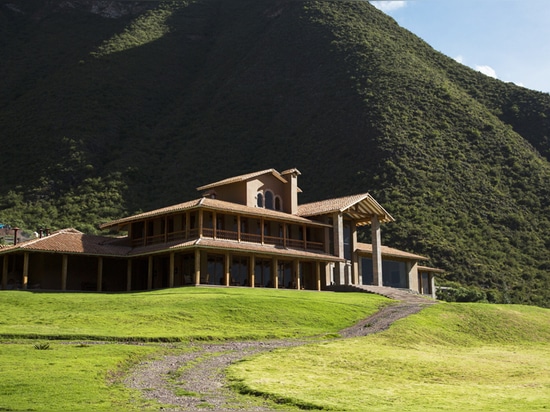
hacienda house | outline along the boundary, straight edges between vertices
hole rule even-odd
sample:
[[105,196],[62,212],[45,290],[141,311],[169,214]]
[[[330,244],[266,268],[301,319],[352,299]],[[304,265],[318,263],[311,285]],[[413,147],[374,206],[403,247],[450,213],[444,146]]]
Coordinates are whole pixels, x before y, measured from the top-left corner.
[[[197,188],[203,195],[198,199],[101,224],[99,228],[128,234],[118,237],[90,235],[71,229],[58,230],[18,244],[0,247],[1,289],[17,289],[119,291],[146,290],[194,285],[216,285],[324,290],[340,285],[377,285],[408,289],[423,294],[434,296],[434,277],[440,270],[418,265],[425,257],[381,245],[380,226],[395,220],[372,196],[367,193],[299,205],[298,169],[292,169],[279,173],[274,168],[223,180]],[[357,242],[357,227],[370,225],[371,244]]]

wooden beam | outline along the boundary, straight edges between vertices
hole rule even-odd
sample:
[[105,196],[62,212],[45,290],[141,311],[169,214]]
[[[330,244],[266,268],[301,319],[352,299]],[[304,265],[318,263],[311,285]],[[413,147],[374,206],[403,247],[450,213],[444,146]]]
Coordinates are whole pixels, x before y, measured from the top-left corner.
[[272,269],[273,275],[273,284],[275,289],[278,289],[279,287],[279,279],[278,274],[279,276],[278,269],[278,260],[275,256],[272,261],[273,271]]
[[253,288],[255,287],[255,256],[253,255],[250,256],[249,279],[249,286]]
[[149,256],[148,259],[148,263],[147,282],[147,288],[148,290],[152,290],[153,278],[153,256]]
[[103,273],[103,257],[98,257],[97,264],[97,272],[96,289],[97,293],[102,291]]
[[299,272],[299,260],[294,260],[293,263],[293,273],[295,285],[297,290],[299,290],[301,289]]
[[61,290],[64,291],[66,290],[67,286],[68,266],[68,255],[62,255],[62,263],[61,284]]
[[132,285],[132,259],[128,259],[127,264],[127,276],[126,289],[127,291],[131,291]]
[[175,263],[175,253],[173,252],[171,252],[169,256],[169,288],[173,288],[174,286]]
[[230,280],[231,260],[231,256],[229,252],[226,252],[224,258],[224,282],[225,286],[230,286]]
[[9,260],[9,255],[5,254],[3,258],[2,277],[2,289],[5,290],[7,289],[8,266]]
[[196,286],[200,285],[200,281],[201,263],[201,254],[199,249],[195,249],[195,265],[194,263],[195,269],[195,284]]
[[317,261],[315,263],[316,285],[317,291],[321,291],[321,286],[320,267],[320,263],[321,262]]

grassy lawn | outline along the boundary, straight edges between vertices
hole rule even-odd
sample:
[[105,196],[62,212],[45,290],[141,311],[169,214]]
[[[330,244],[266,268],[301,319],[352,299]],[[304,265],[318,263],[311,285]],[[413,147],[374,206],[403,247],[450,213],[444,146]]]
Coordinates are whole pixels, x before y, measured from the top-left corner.
[[88,345],[51,342],[49,350],[38,350],[34,348],[35,341],[0,342],[0,411],[92,411],[145,410],[148,405],[138,394],[124,387],[121,383],[121,378],[127,365],[160,349],[158,347],[117,344],[94,344]]
[[[142,399],[139,394],[124,387],[121,380],[129,366],[149,356],[158,356],[169,351],[185,351],[188,339],[254,339],[319,336],[327,337],[324,342],[265,354],[234,364],[229,371],[231,380],[244,392],[266,395],[293,405],[345,411],[457,411],[546,411],[550,404],[550,310],[527,306],[441,303],[395,323],[386,333],[354,339],[329,339],[335,332],[374,312],[390,301],[375,295],[235,288],[183,288],[150,292],[117,294],[0,292],[0,410],[37,410],[103,411],[159,410],[160,405]],[[34,344],[50,344],[47,350],[36,350]],[[175,341],[167,348],[161,341]]]
[[[259,289],[217,288],[183,288],[150,292],[113,294],[59,293],[39,293],[8,291],[0,291],[0,410],[71,411],[125,411],[151,409],[158,410],[159,406],[145,401],[121,384],[121,378],[128,366],[148,356],[163,354],[167,349],[159,343],[124,344],[120,341],[187,341],[191,339],[256,339],[309,336],[331,334],[376,311],[391,301],[381,297],[364,294],[343,294]],[[49,344],[49,350],[36,350],[34,344]],[[181,342],[173,350],[184,351],[186,346]],[[87,340],[88,344],[81,344],[77,340]],[[92,343],[107,339],[107,343]]]
[[441,303],[407,319],[399,321],[388,331],[374,336],[349,340],[338,340],[261,355],[252,360],[243,361],[231,367],[230,375],[241,389],[269,395],[274,398],[287,399],[293,403],[343,411],[458,411],[541,411],[550,409],[550,310],[533,307],[473,304],[445,304]]
[[252,339],[312,336],[335,332],[374,312],[391,301],[382,297],[363,294],[345,294],[266,289],[236,288],[201,288],[172,289],[149,292],[112,294],[76,293],[40,293],[9,291],[0,291],[0,338],[19,338],[107,340],[173,341],[204,340]]

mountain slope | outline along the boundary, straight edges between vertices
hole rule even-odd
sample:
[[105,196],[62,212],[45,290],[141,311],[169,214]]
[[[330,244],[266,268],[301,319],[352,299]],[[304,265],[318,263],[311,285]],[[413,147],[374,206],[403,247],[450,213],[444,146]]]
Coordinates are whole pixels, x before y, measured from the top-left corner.
[[[73,226],[92,231],[96,223],[141,209],[146,210],[197,196],[194,187],[222,178],[268,167],[283,169],[294,166],[301,170],[302,202],[369,190],[398,220],[383,228],[384,241],[431,257],[433,264],[447,269],[449,279],[484,288],[491,300],[550,305],[550,123],[550,96],[491,79],[443,56],[366,2],[211,0],[169,2],[100,2],[89,0],[47,3],[14,1],[0,8],[2,76],[7,81],[0,84],[0,145],[5,163],[0,189],[0,221],[31,229],[40,224],[52,227]],[[110,3],[109,13],[98,7]]]

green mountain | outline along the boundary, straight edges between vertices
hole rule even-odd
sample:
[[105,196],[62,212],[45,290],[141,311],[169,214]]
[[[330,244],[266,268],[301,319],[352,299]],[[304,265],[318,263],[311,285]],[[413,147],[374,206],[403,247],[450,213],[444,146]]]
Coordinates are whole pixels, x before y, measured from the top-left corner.
[[521,88],[482,75],[446,57],[364,1],[233,0],[135,1],[52,0],[47,2],[14,0],[0,2],[0,149],[3,163],[0,185],[0,222],[32,230],[40,226],[55,228],[70,226],[95,232],[98,223],[127,214],[180,202],[197,196],[195,187],[230,176],[271,167],[281,170],[294,166],[300,170],[301,202],[368,191],[398,220],[383,228],[383,242],[430,257],[433,265],[446,269],[446,279],[477,288],[473,293],[497,302],[520,302],[550,307],[550,95]]

